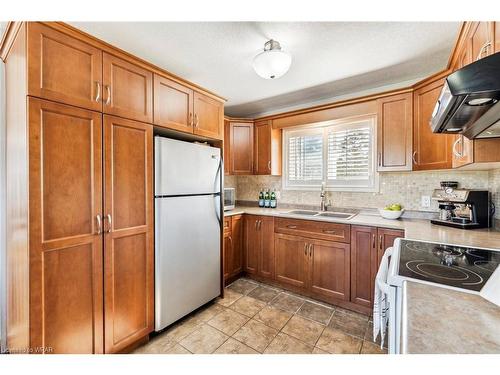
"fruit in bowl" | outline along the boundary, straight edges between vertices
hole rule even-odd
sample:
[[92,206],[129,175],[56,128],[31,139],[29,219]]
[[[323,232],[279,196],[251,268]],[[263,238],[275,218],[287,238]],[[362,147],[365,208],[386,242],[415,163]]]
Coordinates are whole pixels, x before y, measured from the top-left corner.
[[404,210],[404,209],[401,204],[397,203],[393,204],[388,205],[382,209],[379,209],[379,212],[382,217],[388,219],[397,219],[403,214]]

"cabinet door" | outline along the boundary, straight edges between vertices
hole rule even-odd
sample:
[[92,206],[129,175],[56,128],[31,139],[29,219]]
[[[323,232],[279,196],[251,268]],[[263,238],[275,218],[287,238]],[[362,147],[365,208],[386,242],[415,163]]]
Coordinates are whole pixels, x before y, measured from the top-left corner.
[[223,103],[197,92],[194,92],[194,134],[215,139],[223,139]]
[[254,142],[254,174],[261,175],[281,175],[281,129],[273,129],[271,121],[266,121],[254,122],[254,131],[255,135]]
[[361,226],[351,226],[351,291],[351,302],[358,304],[362,306],[371,307],[373,302],[373,280],[375,276],[373,264],[376,264],[377,251],[376,246],[377,232],[377,228]]
[[223,242],[223,254],[224,258],[223,265],[223,275],[225,283],[231,276],[232,267],[232,263],[233,243],[232,237],[230,232],[226,232],[228,233],[224,233]]
[[102,51],[96,48],[41,24],[31,21],[28,25],[28,95],[39,97],[98,111],[102,111]]
[[154,76],[154,124],[175,130],[191,133],[193,132],[193,90],[190,89],[176,82],[156,74]]
[[119,351],[151,332],[153,328],[153,299],[154,295],[153,282],[153,233],[152,144],[153,138],[151,125],[104,115],[104,153],[105,167],[104,228],[105,232],[104,273],[105,349],[106,354]]
[[375,265],[375,271],[374,276],[375,276],[382,257],[385,252],[387,248],[392,247],[394,242],[396,238],[404,238],[404,231],[381,228],[377,228],[378,237],[377,256],[377,261]]
[[107,53],[103,53],[103,112],[109,114],[140,121],[152,123],[153,119],[153,76],[151,72],[146,69]]
[[272,278],[274,277],[275,262],[274,239],[274,217],[263,216],[260,218],[260,222],[258,226],[259,234],[261,238],[260,250],[259,255],[259,261],[258,274],[263,277]]
[[224,156],[224,171],[225,175],[231,175],[231,163],[230,150],[231,140],[230,133],[231,135],[230,128],[230,122],[226,120],[224,120],[224,138],[223,142]]
[[309,242],[301,237],[278,233],[275,233],[275,280],[284,284],[306,289],[307,287],[307,262]]
[[472,61],[476,61],[487,56],[492,54],[494,50],[494,27],[493,22],[482,21],[478,22],[472,22],[471,28],[469,36],[471,45]]
[[243,231],[243,222],[244,220],[242,215],[237,216],[233,216],[231,225],[232,227],[231,233],[232,241],[232,252],[231,267],[230,271],[232,277],[239,274],[243,271],[243,237],[244,239]]
[[407,171],[412,170],[412,148],[413,112],[412,93],[396,95],[378,100],[378,133],[377,137],[378,141],[378,171]]
[[230,147],[231,163],[231,173],[235,175],[246,175],[253,174],[253,123],[240,123],[230,122],[230,135],[231,143]]
[[430,127],[430,119],[443,85],[443,80],[438,80],[418,89],[414,93],[414,115],[413,154],[414,170],[424,170],[447,169],[452,168],[452,145],[454,137],[453,135],[433,133]]
[[29,97],[29,220],[30,232],[29,245],[30,269],[30,347],[50,347],[54,353],[103,353],[103,308],[102,237],[99,233],[98,216],[102,218],[102,117],[99,113]]
[[494,51],[495,53],[500,52],[500,21],[499,23],[498,21],[493,23],[494,31]]
[[350,245],[348,244],[326,241],[312,240],[309,252],[309,287],[312,292],[328,299],[337,299],[349,301],[350,293]]
[[258,230],[258,226],[260,218],[259,216],[245,216],[244,221],[245,228],[244,237],[244,268],[246,273],[252,274],[256,274],[257,272],[259,260],[258,258],[259,254],[259,250],[261,241],[260,237],[260,233]]

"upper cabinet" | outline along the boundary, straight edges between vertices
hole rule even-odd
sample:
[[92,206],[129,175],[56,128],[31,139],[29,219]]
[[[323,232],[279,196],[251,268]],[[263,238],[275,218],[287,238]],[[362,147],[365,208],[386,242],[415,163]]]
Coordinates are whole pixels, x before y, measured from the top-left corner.
[[493,24],[494,32],[494,42],[495,40],[494,47],[494,52],[500,52],[500,22],[496,22]]
[[413,114],[412,92],[401,94],[378,99],[378,133],[377,137],[378,145],[378,152],[377,157],[378,167],[378,171],[407,171],[412,170],[412,136]]
[[470,45],[472,56],[472,62],[492,54],[494,50],[494,26],[493,22],[479,21],[481,22],[472,22],[467,43],[470,43]]
[[230,174],[237,175],[246,175],[253,174],[253,144],[254,134],[253,136],[254,129],[253,122],[228,122],[229,130],[229,136]]
[[97,111],[102,111],[102,51],[94,47],[39,23],[28,23],[28,45],[27,49],[28,67],[28,95],[38,97]]
[[452,167],[452,146],[454,135],[440,134],[433,133],[429,124],[436,103],[441,91],[444,81],[440,79],[429,83],[415,90],[413,95],[414,101],[413,148],[413,170],[425,170],[448,169]]
[[104,53],[103,56],[103,105],[104,113],[116,115],[122,117],[151,123],[153,120],[153,102],[152,98],[153,88],[153,76],[151,72],[126,60]]
[[223,139],[223,103],[201,93],[194,91],[194,103],[193,107],[194,117],[194,134],[215,139]]
[[168,128],[185,132],[192,133],[193,129],[193,90],[165,77],[155,74],[154,77],[154,122],[156,125],[163,126]]
[[282,155],[281,151],[282,147],[282,131],[279,129],[272,129],[272,120],[264,120],[254,122],[254,174],[261,175],[270,175],[281,176],[281,161]]

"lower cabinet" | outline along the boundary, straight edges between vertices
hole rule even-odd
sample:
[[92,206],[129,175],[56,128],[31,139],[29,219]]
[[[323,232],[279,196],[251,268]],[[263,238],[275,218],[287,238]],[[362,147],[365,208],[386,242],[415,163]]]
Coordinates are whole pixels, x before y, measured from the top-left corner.
[[295,288],[299,288],[327,301],[338,300],[349,301],[349,284],[350,280],[349,259],[349,244],[305,238],[300,236],[279,233],[275,234],[276,274],[275,280],[282,284],[289,285]]
[[351,226],[351,254],[350,258],[351,278],[351,294],[350,301],[356,304],[370,308],[373,304],[374,290],[374,282],[380,261],[386,249],[393,245],[394,240],[399,237],[404,237],[403,231],[365,226]]
[[224,220],[224,242],[223,246],[224,250],[224,260],[223,264],[224,274],[224,279],[225,283],[229,283],[243,271],[243,215],[236,215],[238,216],[226,217]]
[[246,215],[244,222],[244,269],[246,273],[260,276],[266,278],[274,278],[275,268],[274,228],[274,217],[268,216]]

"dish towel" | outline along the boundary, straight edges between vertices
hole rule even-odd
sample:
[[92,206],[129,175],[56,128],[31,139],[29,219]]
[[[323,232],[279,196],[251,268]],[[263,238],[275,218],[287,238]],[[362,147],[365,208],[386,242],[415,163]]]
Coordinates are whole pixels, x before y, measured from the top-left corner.
[[392,248],[388,248],[382,259],[375,280],[374,300],[373,315],[373,338],[374,343],[380,333],[381,339],[381,348],[383,347],[388,319],[388,313],[389,305],[387,295],[382,288],[386,283],[388,271],[389,256],[392,254]]

